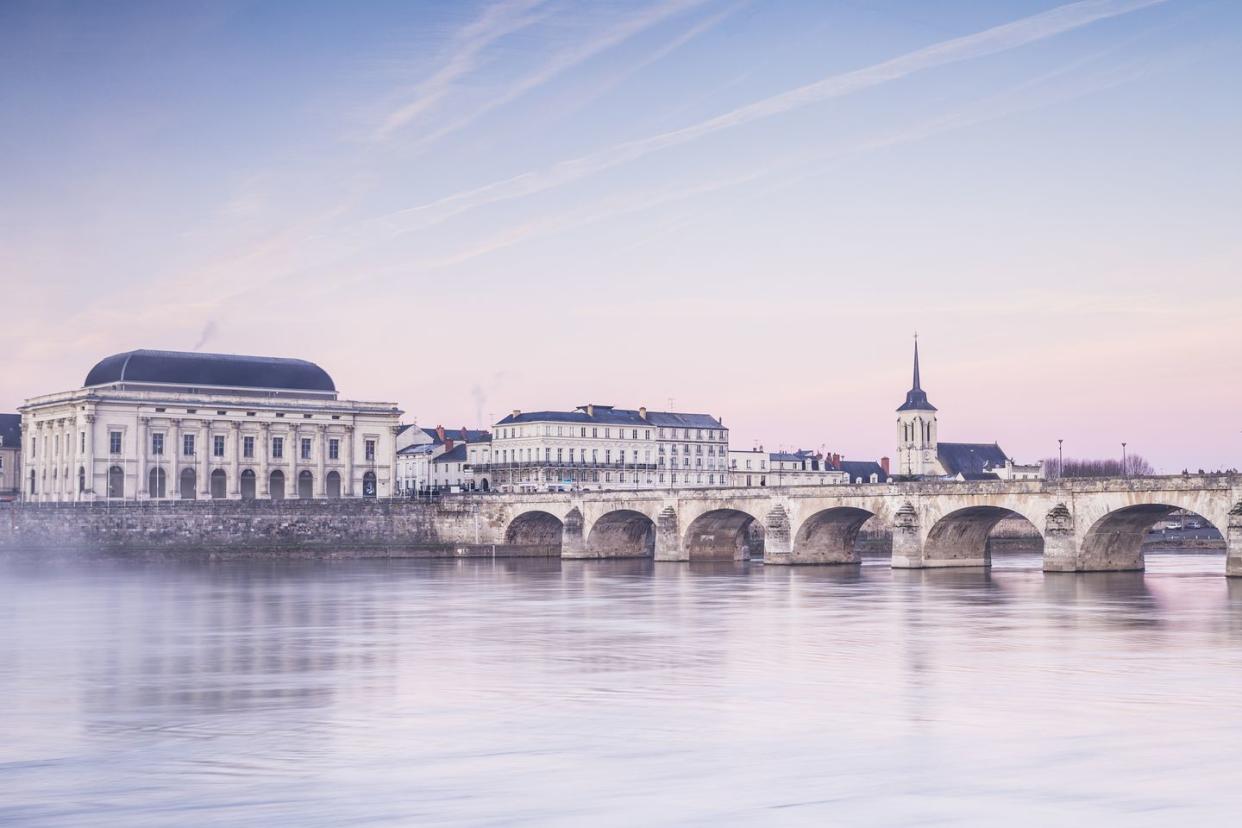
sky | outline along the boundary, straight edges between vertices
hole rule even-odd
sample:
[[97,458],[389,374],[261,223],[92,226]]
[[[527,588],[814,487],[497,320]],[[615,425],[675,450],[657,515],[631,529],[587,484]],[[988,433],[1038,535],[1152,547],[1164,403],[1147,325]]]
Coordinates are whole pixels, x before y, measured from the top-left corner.
[[1021,463],[1052,455],[1063,438],[1067,457],[1117,457],[1122,440],[1164,472],[1242,466],[1242,4],[1225,0],[942,0],[749,0],[398,2],[6,3],[0,4],[0,163],[0,410],[14,410],[27,397],[79,387],[91,365],[110,353],[147,348],[301,357],[323,365],[346,398],[393,401],[422,426],[484,426],[513,410],[563,409],[588,402],[712,413],[725,421],[734,447],[823,448],[860,460],[893,455],[916,330],[926,388],[946,441],[998,442]]

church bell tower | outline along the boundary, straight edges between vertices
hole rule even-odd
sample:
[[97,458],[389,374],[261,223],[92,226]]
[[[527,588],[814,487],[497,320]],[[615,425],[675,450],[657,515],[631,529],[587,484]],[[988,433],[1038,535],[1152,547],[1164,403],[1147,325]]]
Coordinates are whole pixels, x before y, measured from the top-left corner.
[[907,393],[905,401],[898,409],[898,441],[896,475],[923,476],[934,476],[941,474],[937,457],[937,431],[936,408],[929,402],[926,394],[921,387],[917,334],[915,338],[912,388]]

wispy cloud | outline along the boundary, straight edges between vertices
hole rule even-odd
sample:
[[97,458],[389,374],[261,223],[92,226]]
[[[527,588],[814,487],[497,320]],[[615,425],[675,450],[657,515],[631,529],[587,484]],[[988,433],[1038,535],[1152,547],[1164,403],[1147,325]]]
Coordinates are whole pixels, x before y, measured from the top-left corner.
[[603,150],[403,210],[389,217],[394,232],[409,232],[433,226],[469,210],[538,193],[585,178],[661,150],[689,143],[705,136],[783,114],[816,103],[842,97],[938,67],[1008,51],[1086,26],[1092,23],[1168,2],[1164,0],[1083,0],[965,36],[947,40],[862,69],[831,75],[815,82],[740,107],[689,126],[615,145]]
[[593,57],[630,39],[665,20],[701,4],[707,0],[665,0],[617,23],[598,35],[557,53],[534,71],[518,78],[496,95],[467,114],[432,131],[415,142],[413,149],[420,149],[470,125],[494,110],[518,99]]
[[387,116],[375,135],[376,140],[383,140],[429,111],[448,95],[459,80],[477,68],[484,50],[498,40],[530,25],[541,18],[538,9],[546,0],[508,0],[488,6],[481,15],[461,30],[454,39],[447,58],[439,69],[416,87],[412,96]]

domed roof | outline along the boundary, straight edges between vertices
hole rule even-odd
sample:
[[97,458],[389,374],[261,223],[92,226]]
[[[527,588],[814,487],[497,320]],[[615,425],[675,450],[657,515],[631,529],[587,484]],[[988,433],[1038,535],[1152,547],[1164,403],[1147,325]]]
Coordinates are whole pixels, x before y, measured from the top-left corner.
[[333,380],[321,367],[309,361],[285,358],[148,350],[136,350],[107,357],[96,364],[87,375],[83,386],[89,387],[119,382],[156,383],[195,386],[336,392]]

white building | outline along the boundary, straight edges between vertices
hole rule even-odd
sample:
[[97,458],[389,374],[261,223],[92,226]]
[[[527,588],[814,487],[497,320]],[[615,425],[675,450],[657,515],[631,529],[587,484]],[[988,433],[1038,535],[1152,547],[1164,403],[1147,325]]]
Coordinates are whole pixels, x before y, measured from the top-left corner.
[[[487,489],[474,480],[472,468],[473,463],[486,463],[490,461],[490,432],[464,428],[450,431],[441,426],[432,429],[409,425],[399,430],[397,438],[397,492],[403,496]],[[462,466],[457,475],[448,475],[450,461],[440,459],[446,454],[452,453],[465,445],[470,448],[458,465]]]
[[780,486],[837,485],[851,482],[851,474],[834,464],[834,456],[810,450],[798,450],[790,452],[768,452],[761,447],[753,450],[731,450],[729,454],[731,477],[731,485],[739,487],[758,486]]
[[281,498],[385,497],[391,493],[396,433],[400,412],[394,403],[342,401],[330,376],[321,367],[303,360],[212,354],[140,350],[110,356],[93,367],[80,389],[32,398],[21,408],[24,447],[23,498],[40,502],[108,499]]
[[705,414],[619,409],[609,405],[587,404],[570,411],[514,412],[497,423],[493,430],[490,464],[474,466],[475,478],[486,478],[490,488],[500,491],[595,490],[603,489],[712,487],[729,485],[728,431],[718,418]]

